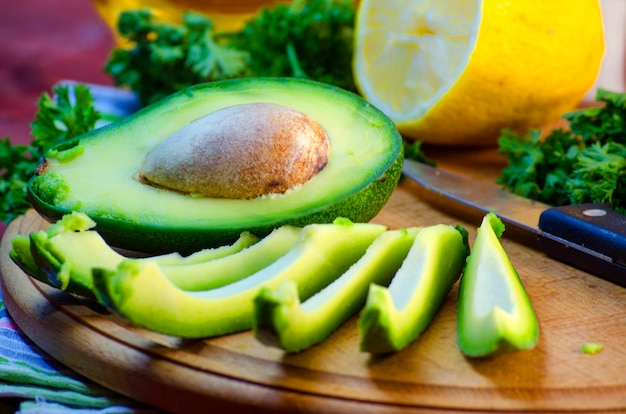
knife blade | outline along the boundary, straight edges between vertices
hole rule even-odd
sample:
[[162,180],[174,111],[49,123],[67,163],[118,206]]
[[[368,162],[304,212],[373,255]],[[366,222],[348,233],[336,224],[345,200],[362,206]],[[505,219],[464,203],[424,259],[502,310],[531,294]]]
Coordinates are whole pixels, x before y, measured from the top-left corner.
[[555,207],[519,196],[493,185],[446,171],[407,159],[403,166],[403,174],[418,184],[420,196],[437,205],[448,208],[456,207],[458,213],[484,214],[494,212],[507,226],[512,225],[524,232],[531,233],[536,236],[537,247],[549,256],[560,261],[626,288],[626,216],[615,211],[605,203],[591,203]]

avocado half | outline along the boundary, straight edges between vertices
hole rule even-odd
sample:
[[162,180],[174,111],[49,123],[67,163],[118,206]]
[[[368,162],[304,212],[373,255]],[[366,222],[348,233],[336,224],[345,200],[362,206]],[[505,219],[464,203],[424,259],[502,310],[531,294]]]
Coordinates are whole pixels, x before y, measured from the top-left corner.
[[[27,188],[32,206],[51,223],[72,211],[83,212],[97,223],[96,229],[109,244],[118,248],[149,253],[179,252],[183,254],[234,242],[244,230],[262,238],[281,225],[302,226],[313,223],[331,223],[338,217],[345,217],[355,222],[367,222],[377,214],[390,197],[400,178],[403,156],[402,139],[394,124],[387,116],[357,95],[329,85],[295,78],[249,78],[201,84],[185,89],[143,109],[123,120],[92,131],[49,151]],[[250,199],[230,199],[193,196],[141,183],[136,177],[147,153],[176,131],[197,119],[222,108],[245,103],[274,103],[299,110],[318,122],[328,135],[330,149],[327,165],[310,180],[281,194],[266,195]]]

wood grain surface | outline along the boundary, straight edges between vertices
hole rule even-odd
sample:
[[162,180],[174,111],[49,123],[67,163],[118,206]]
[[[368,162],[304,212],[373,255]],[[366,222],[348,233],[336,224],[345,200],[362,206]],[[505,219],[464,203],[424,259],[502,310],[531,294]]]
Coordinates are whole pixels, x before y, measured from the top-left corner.
[[[20,271],[8,257],[11,237],[44,228],[46,224],[33,210],[9,225],[0,247],[0,266],[4,298],[10,313],[20,327],[32,340],[58,360],[95,381],[136,399],[172,412],[189,413],[211,408],[211,412],[235,408],[242,412],[286,410],[290,412],[373,412],[396,413],[419,412],[589,412],[626,410],[626,290],[603,280],[550,259],[534,248],[532,240],[505,236],[503,243],[522,279],[533,304],[541,327],[540,341],[535,349],[502,356],[478,359],[465,359],[456,346],[456,286],[428,329],[405,350],[389,356],[373,358],[359,351],[356,318],[351,319],[322,344],[297,354],[288,354],[260,343],[248,332],[204,340],[183,340],[153,333],[134,327],[93,303],[82,301],[33,280]],[[417,186],[407,181],[402,183],[375,221],[393,228],[439,224],[462,224],[468,229],[472,241],[479,218],[460,217],[420,199]],[[489,155],[481,161],[480,150],[473,165],[448,163],[444,154],[439,154],[443,166],[482,179],[492,179],[493,167],[500,167],[497,157]],[[594,356],[582,353],[580,347],[587,342],[600,342],[605,348]]]

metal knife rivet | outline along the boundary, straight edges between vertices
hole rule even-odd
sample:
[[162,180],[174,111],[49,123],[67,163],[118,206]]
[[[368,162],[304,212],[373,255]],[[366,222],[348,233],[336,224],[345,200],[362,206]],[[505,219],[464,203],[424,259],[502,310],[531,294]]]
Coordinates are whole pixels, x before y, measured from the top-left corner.
[[593,217],[598,217],[603,216],[607,214],[606,210],[594,208],[595,209],[588,209],[583,211],[582,214],[586,216]]

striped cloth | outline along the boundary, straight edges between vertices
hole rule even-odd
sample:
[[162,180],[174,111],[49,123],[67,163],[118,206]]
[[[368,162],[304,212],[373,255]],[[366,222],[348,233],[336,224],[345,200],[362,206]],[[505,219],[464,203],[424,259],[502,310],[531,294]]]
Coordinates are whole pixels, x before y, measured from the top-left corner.
[[[4,305],[0,291],[0,401],[11,401],[10,407],[20,414],[60,414],[64,413],[79,414],[147,413],[154,414],[158,411],[141,405],[125,397],[104,388],[82,377],[58,362],[46,354],[26,337],[13,322]],[[4,405],[0,402],[0,412],[6,412],[8,407]]]

